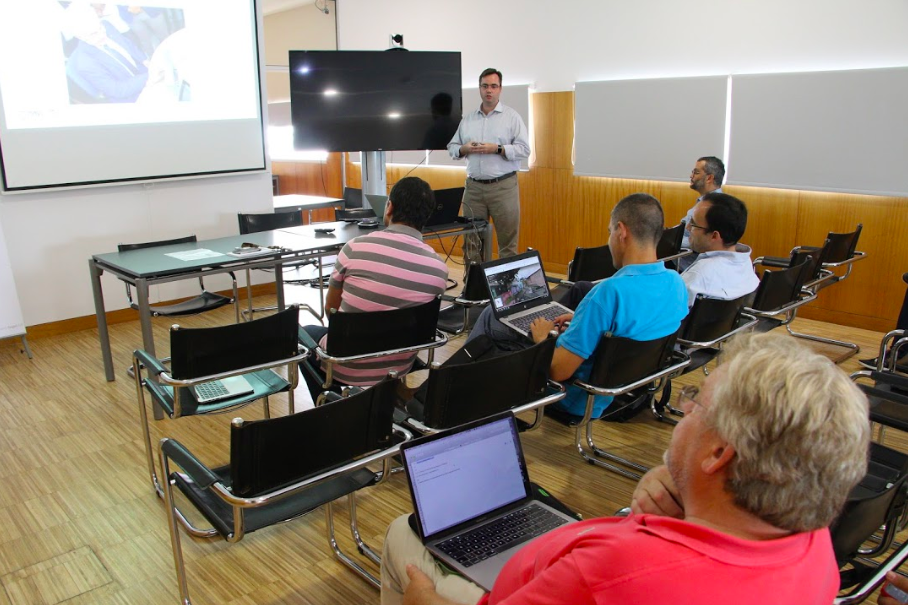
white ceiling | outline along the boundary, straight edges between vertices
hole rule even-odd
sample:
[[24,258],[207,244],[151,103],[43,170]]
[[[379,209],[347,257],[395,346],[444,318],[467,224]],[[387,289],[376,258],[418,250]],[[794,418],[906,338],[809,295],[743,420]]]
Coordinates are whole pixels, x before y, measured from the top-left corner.
[[[261,0],[263,15],[268,15],[288,10],[300,6],[313,4],[316,0]],[[333,11],[333,3],[328,0],[318,0],[319,7],[327,4],[329,9]]]

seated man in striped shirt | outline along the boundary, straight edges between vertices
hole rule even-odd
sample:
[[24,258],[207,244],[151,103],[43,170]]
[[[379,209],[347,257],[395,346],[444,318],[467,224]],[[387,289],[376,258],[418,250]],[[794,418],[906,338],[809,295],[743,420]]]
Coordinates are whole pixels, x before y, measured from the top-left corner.
[[[346,244],[339,254],[330,279],[326,302],[326,309],[336,309],[340,312],[365,312],[391,310],[424,304],[443,293],[447,284],[448,268],[433,249],[422,241],[421,229],[435,208],[434,194],[426,182],[416,176],[400,179],[391,190],[384,214],[386,229],[357,237]],[[370,386],[378,382],[391,371],[406,373],[412,366],[416,354],[403,354],[379,359],[334,366],[334,378],[342,384],[357,386]],[[313,325],[302,328],[323,348],[327,343],[327,327]],[[302,371],[314,400],[323,389],[307,372]]]

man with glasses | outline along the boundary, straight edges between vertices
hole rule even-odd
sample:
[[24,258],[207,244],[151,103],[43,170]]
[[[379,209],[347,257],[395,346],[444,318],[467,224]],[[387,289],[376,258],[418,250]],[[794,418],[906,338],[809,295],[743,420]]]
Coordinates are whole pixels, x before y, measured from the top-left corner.
[[[698,159],[690,174],[690,188],[699,193],[698,202],[702,201],[706,194],[715,192],[720,193],[725,174],[725,165],[719,158],[712,156],[705,156]],[[693,217],[694,208],[691,208],[683,219],[686,225],[684,236],[682,242],[682,247],[690,248],[690,222]],[[679,270],[683,271],[693,263],[696,258],[696,253],[679,259]]]
[[[465,217],[493,220],[498,240],[499,258],[517,254],[520,215],[518,182],[516,176],[521,160],[529,158],[530,149],[526,125],[516,111],[500,102],[502,73],[494,68],[488,68],[481,73],[479,79],[481,107],[465,114],[454,136],[447,147],[452,159],[467,158],[467,176],[463,201]],[[465,238],[463,253],[465,263],[481,262],[479,236],[469,233]]]
[[839,575],[827,526],[838,514],[850,490],[866,473],[870,428],[866,398],[838,367],[787,336],[769,333],[739,337],[730,342],[717,369],[707,377],[699,391],[685,390],[681,405],[686,414],[673,431],[665,463],[644,476],[634,493],[629,517],[592,519],[555,529],[520,549],[503,569],[490,593],[438,566],[402,517],[390,525],[382,561],[382,604],[443,605],[455,603],[555,605],[568,604],[634,603],[638,605],[712,603],[796,605],[828,605],[839,589]]
[[751,248],[738,242],[745,232],[747,221],[747,209],[743,202],[733,196],[718,192],[712,192],[703,196],[695,206],[687,224],[690,246],[698,255],[696,260],[680,275],[688,290],[689,306],[693,305],[698,294],[726,300],[735,299],[755,291],[760,283],[752,267]]

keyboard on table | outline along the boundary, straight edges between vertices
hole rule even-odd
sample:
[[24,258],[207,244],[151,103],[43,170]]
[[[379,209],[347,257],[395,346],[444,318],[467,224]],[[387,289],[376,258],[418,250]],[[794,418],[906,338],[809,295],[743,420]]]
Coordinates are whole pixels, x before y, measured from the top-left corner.
[[456,536],[437,544],[437,548],[464,566],[469,567],[517,545],[525,542],[561,525],[566,524],[567,520],[536,504],[531,505],[504,516],[469,532]]

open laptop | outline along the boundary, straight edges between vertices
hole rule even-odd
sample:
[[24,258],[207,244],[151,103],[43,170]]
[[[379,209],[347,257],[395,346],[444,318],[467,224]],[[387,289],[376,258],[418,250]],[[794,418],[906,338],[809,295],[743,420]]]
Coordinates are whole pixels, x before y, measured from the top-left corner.
[[413,502],[418,533],[429,551],[446,565],[487,590],[491,589],[504,564],[526,543],[554,528],[575,521],[572,517],[532,498],[526,466],[513,413],[506,412],[447,431],[402,444],[401,451]]
[[464,192],[463,187],[435,190],[434,193],[436,204],[435,210],[426,222],[425,227],[428,228],[440,225],[448,225],[456,222],[459,214]]
[[481,266],[489,291],[492,309],[495,317],[504,324],[525,336],[529,336],[529,325],[539,316],[550,320],[572,311],[559,303],[553,301],[546,281],[541,259],[537,251],[529,251],[522,254],[485,263]]
[[247,379],[242,376],[235,376],[203,383],[190,387],[196,400],[200,403],[211,403],[230,398],[237,397],[253,393],[254,389]]

